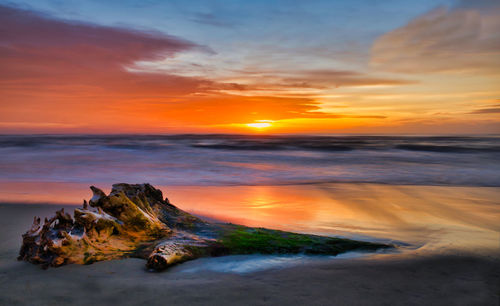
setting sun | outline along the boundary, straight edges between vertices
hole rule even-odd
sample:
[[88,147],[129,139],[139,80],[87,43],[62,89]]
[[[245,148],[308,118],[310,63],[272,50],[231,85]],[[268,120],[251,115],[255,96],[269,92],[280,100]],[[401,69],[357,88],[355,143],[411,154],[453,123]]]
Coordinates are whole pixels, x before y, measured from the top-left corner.
[[257,122],[251,123],[247,123],[246,126],[259,129],[267,128],[272,126],[272,120],[257,120]]
[[249,127],[257,128],[261,129],[262,128],[266,128],[271,126],[271,123],[263,122],[259,122],[261,123],[251,123],[245,124]]

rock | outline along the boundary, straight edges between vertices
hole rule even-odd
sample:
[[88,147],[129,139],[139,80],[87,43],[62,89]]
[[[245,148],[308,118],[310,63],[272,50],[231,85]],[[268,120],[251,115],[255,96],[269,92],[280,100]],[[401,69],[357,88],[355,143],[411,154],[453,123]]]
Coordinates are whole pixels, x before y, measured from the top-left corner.
[[107,195],[97,187],[91,186],[93,195],[89,202],[83,200],[83,207],[74,209],[73,217],[62,209],[41,225],[40,218],[35,217],[32,226],[23,236],[23,240],[18,259],[41,265],[44,269],[50,266],[55,267],[71,263],[88,264],[98,261],[135,256],[147,259],[147,268],[160,271],[182,262],[204,256],[218,256],[232,254],[273,253],[302,253],[335,255],[350,250],[374,250],[392,246],[345,239],[307,235],[227,224],[208,223],[172,205],[163,195],[161,191],[148,184],[121,184],[113,184],[111,192]]

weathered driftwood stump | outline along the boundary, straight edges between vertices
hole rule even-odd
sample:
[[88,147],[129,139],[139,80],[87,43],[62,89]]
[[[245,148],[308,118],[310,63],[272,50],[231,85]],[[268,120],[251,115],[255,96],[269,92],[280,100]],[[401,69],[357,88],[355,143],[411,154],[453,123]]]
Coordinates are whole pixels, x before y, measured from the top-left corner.
[[209,223],[179,209],[163,198],[162,192],[149,184],[114,184],[109,195],[91,185],[93,196],[89,202],[84,201],[83,208],[76,208],[73,217],[62,209],[41,224],[40,218],[35,217],[32,227],[23,235],[23,242],[18,259],[38,264],[45,268],[51,266],[55,267],[70,263],[89,264],[98,261],[129,257],[138,257],[147,259],[147,267],[159,271],[182,262],[204,256],[218,256],[232,254],[252,254],[256,253],[273,254],[297,253],[334,255],[351,250],[374,250],[393,247],[388,245],[312,235],[308,235],[228,224]]

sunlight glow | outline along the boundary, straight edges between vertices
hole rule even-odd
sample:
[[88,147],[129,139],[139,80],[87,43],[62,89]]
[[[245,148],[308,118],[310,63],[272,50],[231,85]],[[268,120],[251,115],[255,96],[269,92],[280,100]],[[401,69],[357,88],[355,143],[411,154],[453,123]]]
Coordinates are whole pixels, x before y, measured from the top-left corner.
[[266,128],[271,126],[271,123],[261,122],[257,123],[250,123],[246,124],[247,126],[255,128]]
[[259,129],[271,127],[272,125],[273,120],[257,120],[257,122],[251,123],[247,123],[246,126]]

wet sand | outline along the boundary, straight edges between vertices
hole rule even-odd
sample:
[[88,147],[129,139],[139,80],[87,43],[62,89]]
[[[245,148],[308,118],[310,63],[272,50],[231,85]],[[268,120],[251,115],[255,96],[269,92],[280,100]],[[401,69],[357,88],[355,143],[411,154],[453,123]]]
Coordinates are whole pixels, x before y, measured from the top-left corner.
[[394,305],[497,305],[499,298],[500,262],[479,258],[449,256],[433,258],[396,259],[380,261],[362,260],[349,260],[313,265],[301,265],[290,268],[268,270],[245,274],[207,272],[199,273],[185,273],[175,270],[159,273],[151,273],[143,270],[144,260],[132,259],[97,263],[89,266],[69,266],[43,271],[37,267],[23,262],[14,262],[0,268],[0,305],[200,305]]
[[0,204],[0,305],[146,305],[335,305],[497,305],[500,301],[500,262],[498,254],[482,255],[448,254],[432,255],[420,253],[380,255],[369,258],[321,260],[246,273],[224,273],[202,268],[223,260],[222,258],[197,260],[180,265],[162,273],[147,272],[144,268],[145,261],[140,259],[129,259],[97,263],[87,266],[71,265],[53,269],[43,270],[37,266],[15,260],[20,243],[21,235],[30,225],[33,215],[50,215],[57,207],[53,205],[12,205]]

